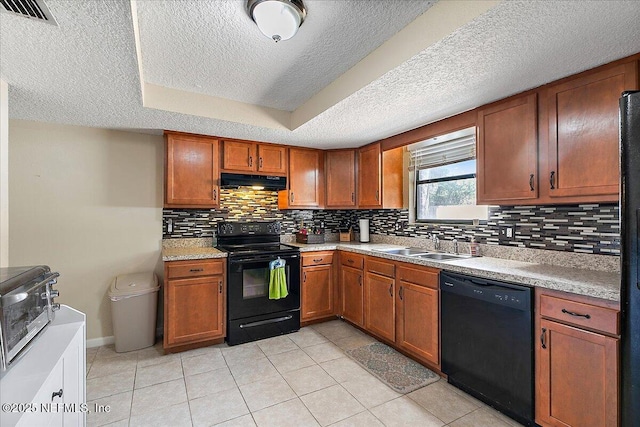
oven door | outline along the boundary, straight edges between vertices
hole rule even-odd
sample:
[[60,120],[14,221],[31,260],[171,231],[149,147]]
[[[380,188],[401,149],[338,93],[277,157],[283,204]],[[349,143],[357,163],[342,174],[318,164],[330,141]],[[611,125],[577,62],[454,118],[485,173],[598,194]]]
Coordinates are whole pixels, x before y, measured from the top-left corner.
[[285,261],[285,269],[287,282],[288,296],[277,300],[269,299],[269,280],[270,276],[269,263],[279,257],[275,255],[259,255],[240,257],[229,257],[228,272],[228,318],[232,320],[298,309],[300,308],[300,257],[298,253],[278,256]]

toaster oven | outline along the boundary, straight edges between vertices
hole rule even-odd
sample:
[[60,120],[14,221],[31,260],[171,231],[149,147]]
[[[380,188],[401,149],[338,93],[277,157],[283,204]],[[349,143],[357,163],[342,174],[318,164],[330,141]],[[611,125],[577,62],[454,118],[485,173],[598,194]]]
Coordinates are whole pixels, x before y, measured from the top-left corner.
[[18,267],[0,268],[0,370],[6,370],[21,352],[27,348],[29,344],[54,318],[54,312],[59,308],[59,304],[54,303],[53,299],[58,296],[58,291],[51,288],[57,281],[58,273],[52,272],[48,266],[34,266],[32,267]]

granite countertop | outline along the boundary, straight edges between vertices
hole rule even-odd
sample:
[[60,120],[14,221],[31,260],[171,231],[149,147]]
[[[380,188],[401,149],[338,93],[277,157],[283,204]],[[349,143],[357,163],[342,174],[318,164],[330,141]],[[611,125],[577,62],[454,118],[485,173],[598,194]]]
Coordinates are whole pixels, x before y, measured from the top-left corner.
[[162,257],[163,261],[195,260],[199,259],[226,258],[228,254],[213,247],[165,247],[162,251]]
[[[388,254],[374,249],[395,248],[405,247],[391,244],[374,243],[332,242],[321,244],[286,243],[299,248],[303,252],[330,250],[341,250],[398,261],[442,269],[448,271],[539,287],[615,301],[620,301],[620,274],[618,273],[534,263],[489,257],[464,258],[446,261],[437,261],[420,258]],[[202,246],[203,241],[193,245],[185,240],[178,245],[163,243],[162,257],[164,261],[218,258],[226,257],[227,253],[218,250],[211,246]]]
[[330,243],[309,245],[296,243],[288,243],[299,248],[303,252],[337,249],[399,261],[437,268],[444,270],[486,278],[511,282],[567,292],[615,301],[620,301],[620,273],[607,272],[518,261],[488,257],[463,258],[444,262],[384,253],[373,250],[400,247],[396,245],[334,242]]

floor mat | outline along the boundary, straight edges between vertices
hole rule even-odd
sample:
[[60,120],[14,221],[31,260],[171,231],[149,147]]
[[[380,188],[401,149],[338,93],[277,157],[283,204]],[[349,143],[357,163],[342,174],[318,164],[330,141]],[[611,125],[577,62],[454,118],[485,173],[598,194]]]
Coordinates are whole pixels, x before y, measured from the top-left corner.
[[382,343],[377,342],[344,352],[359,364],[394,390],[402,394],[405,394],[432,383],[439,380],[440,376],[427,368],[401,354],[392,348]]

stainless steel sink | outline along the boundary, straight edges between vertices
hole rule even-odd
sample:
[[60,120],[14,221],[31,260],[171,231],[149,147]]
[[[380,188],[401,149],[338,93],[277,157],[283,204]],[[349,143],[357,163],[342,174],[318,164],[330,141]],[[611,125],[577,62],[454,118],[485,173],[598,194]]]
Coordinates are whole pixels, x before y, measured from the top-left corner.
[[450,260],[470,258],[470,255],[455,254],[441,253],[429,253],[425,254],[419,255],[417,257],[425,259],[429,259],[437,261],[445,261]]
[[428,250],[420,248],[415,248],[409,247],[411,248],[405,248],[383,249],[373,249],[376,251],[394,255],[413,256],[418,256],[428,254],[429,252]]

